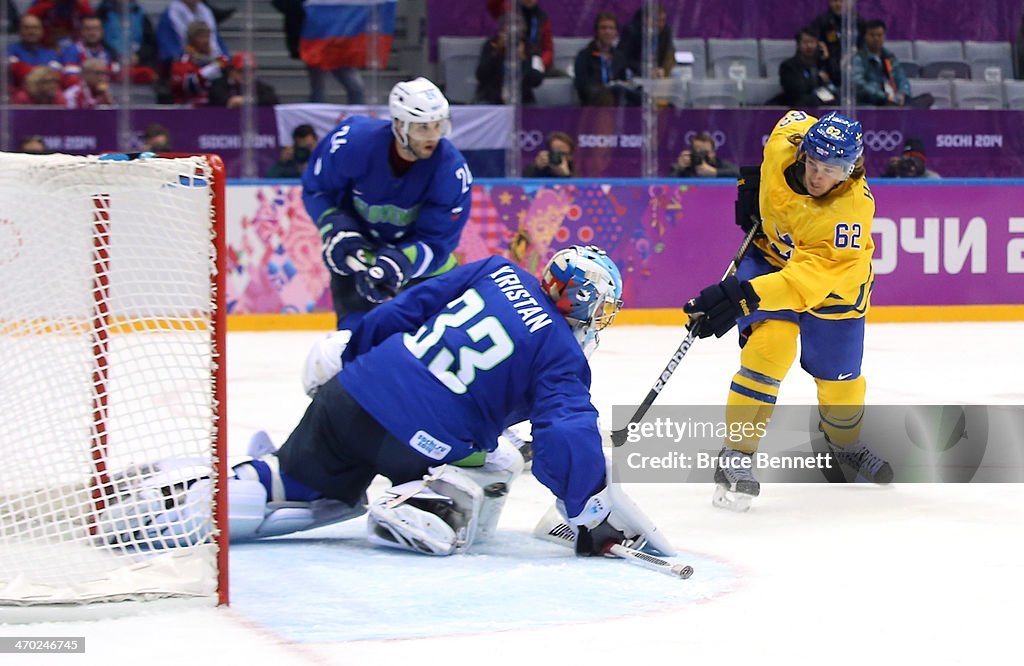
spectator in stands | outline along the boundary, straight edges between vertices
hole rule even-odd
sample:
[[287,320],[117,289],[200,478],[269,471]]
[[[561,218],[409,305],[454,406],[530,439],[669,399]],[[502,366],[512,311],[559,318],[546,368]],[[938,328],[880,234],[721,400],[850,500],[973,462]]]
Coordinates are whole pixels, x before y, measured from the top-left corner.
[[114,106],[110,91],[110,73],[108,63],[98,58],[89,58],[81,63],[79,81],[65,90],[66,107],[72,109],[91,109],[103,106]]
[[244,87],[247,74],[251,70],[252,82],[255,105],[260,106],[272,106],[278,104],[278,97],[273,87],[255,77],[255,61],[253,56],[246,52],[237,52],[223,68],[223,76],[215,79],[210,83],[208,105],[229,108],[240,108],[244,102]]
[[43,138],[38,135],[30,135],[25,137],[21,140],[18,152],[26,154],[35,154],[44,155],[50,153]]
[[114,55],[106,46],[103,41],[103,26],[99,18],[94,16],[83,17],[80,27],[79,39],[65,48],[60,54],[60,58],[63,68],[64,77],[63,82],[65,86],[76,84],[80,76],[82,65],[87,59],[97,59],[103,62],[108,69],[108,73],[115,76],[119,74],[120,64]]
[[18,105],[40,105],[65,107],[66,103],[65,97],[61,89],[61,75],[57,70],[45,65],[38,65],[31,70],[25,78],[24,88],[11,95],[11,104]]
[[822,60],[822,52],[819,40],[811,28],[807,27],[800,30],[796,36],[796,55],[780,63],[778,75],[783,92],[770,100],[769,104],[785,106],[792,108],[812,108],[824,104],[834,104],[838,97],[837,91],[831,80]]
[[59,72],[61,68],[60,60],[56,52],[42,45],[43,27],[41,20],[33,15],[27,14],[22,16],[19,25],[19,40],[8,45],[7,53],[8,57],[10,82],[13,88],[12,93],[24,86],[24,81],[29,72],[37,66],[45,65]]
[[546,13],[539,7],[538,0],[520,0],[521,13],[525,23],[524,30],[527,57],[532,58],[539,57],[545,73],[552,69],[554,60],[553,37],[550,20]]
[[[511,100],[506,98],[505,85],[506,48],[508,40],[507,15],[500,19],[500,26],[497,34],[484,42],[476,71],[477,86],[474,103],[503,105]],[[521,85],[521,103],[530,104],[536,102],[533,89],[542,84],[544,77],[543,64],[539,56],[528,57],[526,41],[522,21],[520,21],[517,53]]]
[[[553,36],[550,19],[545,11],[539,7],[538,0],[519,0],[519,9],[522,20],[520,28],[525,39],[527,54],[531,58],[535,56],[540,57],[544,72],[549,75],[553,74],[554,51]],[[508,14],[509,8],[508,0],[486,0],[487,9],[491,16],[501,21]],[[556,75],[565,75],[560,72]]]
[[853,58],[853,80],[857,103],[879,106],[906,106],[911,95],[910,83],[897,57],[884,47],[886,24],[881,20],[873,20],[866,23],[864,35],[864,46]]
[[158,153],[171,151],[171,145],[170,132],[166,127],[159,123],[152,123],[145,128],[143,138],[143,143],[140,150],[143,152],[149,152]]
[[292,131],[292,144],[281,149],[281,157],[269,170],[266,175],[267,178],[300,178],[307,165],[310,156],[318,141],[318,137],[312,125],[306,124],[301,124]]
[[923,141],[917,138],[908,138],[900,154],[889,159],[887,166],[882,176],[893,178],[923,178],[936,179],[941,177],[938,173],[928,168]]
[[[548,75],[556,74],[553,68],[554,57],[553,38],[550,19],[539,5],[538,0],[520,0],[519,5],[520,13],[523,20],[522,29],[525,39],[527,56],[532,58],[537,55],[541,59],[544,73]],[[508,13],[508,0],[487,0],[487,7],[490,15],[499,20]]]
[[223,76],[223,71],[229,64],[228,58],[215,52],[212,41],[212,31],[207,23],[197,20],[188,25],[186,33],[187,40],[184,52],[178,61],[172,64],[170,82],[174,104],[186,104],[194,106],[206,106],[209,100],[209,91],[212,82]]
[[303,0],[272,0],[272,4],[283,16],[283,31],[285,38],[285,42],[290,58],[300,60],[300,39],[302,28],[305,18],[305,11],[303,5]]
[[[843,35],[844,26],[843,21],[843,13],[846,0],[828,0],[828,10],[814,18],[810,26],[822,44],[824,63],[824,68],[828,73],[830,80],[834,85],[839,86],[841,81],[841,67]],[[865,27],[865,21],[854,11],[853,17],[856,28],[854,39],[858,51],[862,46]]]
[[[340,30],[342,21],[336,11],[325,11],[325,7],[313,7],[305,14],[299,42],[300,55],[306,66],[310,84],[310,102],[321,103],[326,101],[326,83],[328,73],[345,89],[347,103],[353,105],[365,105],[365,86],[357,63],[367,64],[368,56],[365,39],[361,42],[354,39],[349,31],[369,28],[365,20],[352,16],[344,16],[346,30]],[[386,66],[386,61],[378,66]]]
[[[120,62],[120,54],[124,48],[130,49],[131,81],[137,84],[152,83],[156,77],[156,71],[159,66],[157,40],[153,26],[142,7],[134,0],[102,0],[95,13],[103,25],[103,41],[109,51],[113,54],[115,61]],[[128,28],[127,41],[122,33],[123,17],[126,10],[128,15]]]
[[670,172],[670,176],[687,178],[702,177],[712,178],[721,177],[737,177],[739,173],[738,166],[717,156],[715,141],[709,132],[701,132],[693,135],[689,148],[682,150]]
[[597,14],[594,25],[594,39],[576,55],[574,66],[575,86],[582,106],[613,106],[617,105],[640,106],[641,96],[639,89],[631,82],[624,54],[614,46],[618,37],[618,21],[612,12],[602,11]]
[[79,39],[82,18],[95,15],[88,0],[39,0],[27,10],[26,14],[37,16],[42,22],[44,30],[43,42],[46,46],[59,52]]
[[[623,29],[622,34],[618,47],[625,54],[627,66],[634,76],[643,76],[644,17],[645,5],[635,12],[631,20]],[[655,27],[657,32],[656,41],[656,51],[653,65],[654,69],[650,75],[654,78],[663,78],[668,77],[675,62],[675,54],[672,31],[667,21],[667,12],[663,6],[658,5],[657,10]]]
[[158,58],[165,63],[173,63],[181,58],[188,43],[188,29],[196,21],[204,23],[208,26],[210,33],[210,53],[215,58],[230,57],[230,54],[224,45],[217,27],[217,22],[211,9],[197,0],[170,0],[166,10],[161,14],[157,28]]
[[539,152],[533,163],[524,170],[524,177],[535,178],[570,178],[575,176],[574,155],[576,147],[576,141],[565,132],[555,131],[549,134],[547,138],[547,148]]

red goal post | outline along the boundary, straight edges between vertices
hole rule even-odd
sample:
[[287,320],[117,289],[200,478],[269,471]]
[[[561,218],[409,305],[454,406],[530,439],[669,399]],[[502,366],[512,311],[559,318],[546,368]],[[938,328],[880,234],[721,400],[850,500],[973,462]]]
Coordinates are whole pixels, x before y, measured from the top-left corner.
[[[207,605],[227,603],[226,436],[224,167],[217,155],[165,156],[126,160],[63,155],[38,156],[0,153],[0,387],[0,621],[117,614],[136,601]],[[168,520],[167,505],[193,488],[188,513]]]

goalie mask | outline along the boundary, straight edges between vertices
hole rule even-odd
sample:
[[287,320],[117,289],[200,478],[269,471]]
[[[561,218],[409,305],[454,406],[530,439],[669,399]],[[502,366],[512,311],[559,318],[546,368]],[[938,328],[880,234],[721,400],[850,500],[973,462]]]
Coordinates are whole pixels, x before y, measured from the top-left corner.
[[389,96],[389,109],[392,120],[392,131],[399,144],[406,149],[410,149],[410,138],[441,138],[449,135],[451,130],[450,110],[448,101],[436,85],[423,76],[410,81],[400,82],[393,87]]
[[545,268],[542,275],[542,288],[569,323],[577,340],[588,357],[598,344],[598,333],[612,323],[622,304],[622,279],[617,267],[604,251],[594,246],[573,246],[556,252]]

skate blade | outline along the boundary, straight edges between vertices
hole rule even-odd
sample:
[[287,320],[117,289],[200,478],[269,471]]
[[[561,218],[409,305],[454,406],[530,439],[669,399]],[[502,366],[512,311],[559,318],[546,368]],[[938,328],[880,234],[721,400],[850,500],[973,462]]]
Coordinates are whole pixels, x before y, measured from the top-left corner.
[[753,497],[747,494],[734,492],[721,485],[716,485],[713,496],[712,501],[713,506],[724,509],[736,512],[745,512],[749,510],[751,506]]

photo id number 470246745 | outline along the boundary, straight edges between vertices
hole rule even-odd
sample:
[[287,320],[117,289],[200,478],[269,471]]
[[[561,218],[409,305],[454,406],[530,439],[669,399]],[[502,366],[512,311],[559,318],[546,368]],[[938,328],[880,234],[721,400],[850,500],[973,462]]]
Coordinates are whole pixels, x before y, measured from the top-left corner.
[[0,654],[5,653],[9,654],[24,653],[85,653],[85,637],[55,637],[21,636],[19,637],[0,637]]

